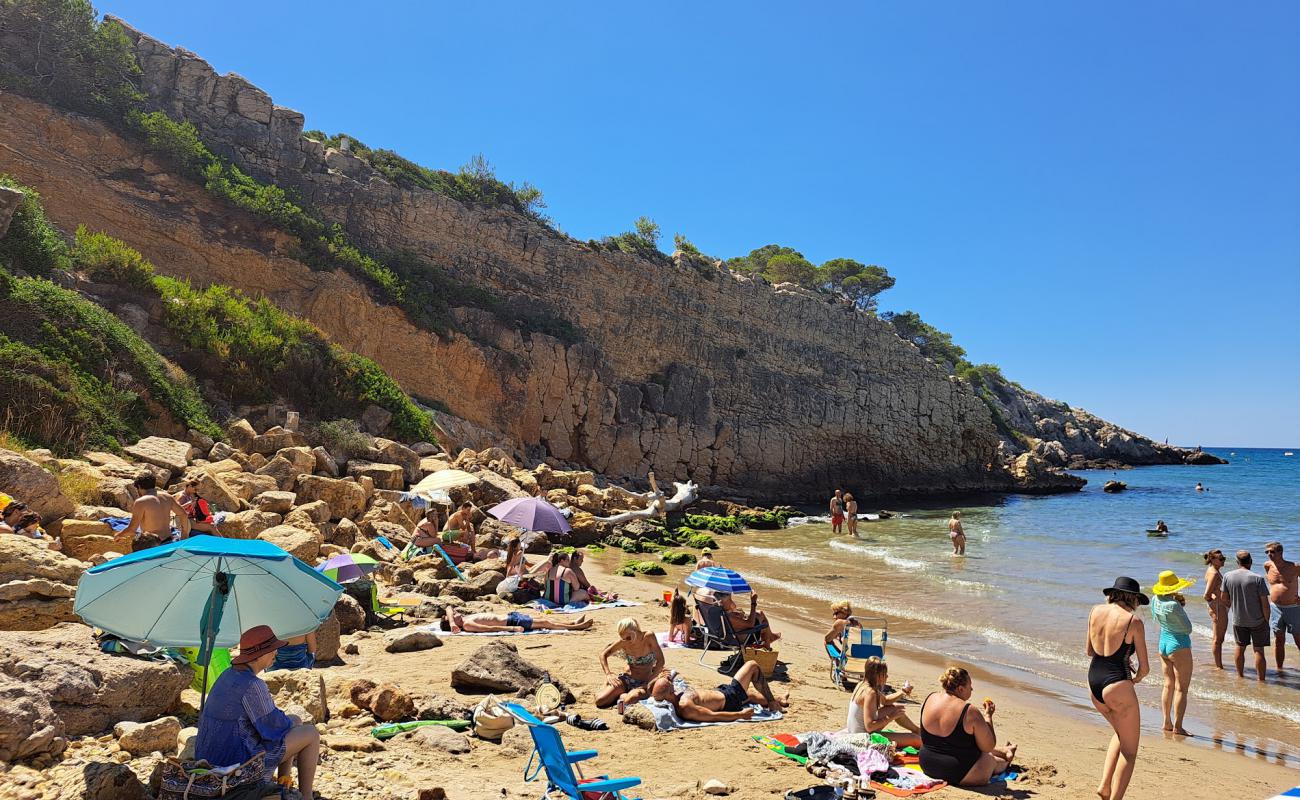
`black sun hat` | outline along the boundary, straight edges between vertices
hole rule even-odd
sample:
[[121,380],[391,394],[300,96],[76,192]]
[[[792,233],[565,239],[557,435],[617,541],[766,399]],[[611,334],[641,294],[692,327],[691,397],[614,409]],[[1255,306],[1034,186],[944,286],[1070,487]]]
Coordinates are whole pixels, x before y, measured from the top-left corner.
[[1130,593],[1138,596],[1140,604],[1145,605],[1149,604],[1149,599],[1146,595],[1142,593],[1139,583],[1131,577],[1122,576],[1116,578],[1113,586],[1102,590],[1104,595],[1110,597],[1112,593],[1117,591]]

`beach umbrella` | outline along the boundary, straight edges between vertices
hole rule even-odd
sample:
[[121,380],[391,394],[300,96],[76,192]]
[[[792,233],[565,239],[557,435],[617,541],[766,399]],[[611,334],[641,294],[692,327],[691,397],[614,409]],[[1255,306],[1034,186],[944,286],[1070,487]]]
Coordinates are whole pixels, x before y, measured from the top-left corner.
[[379,567],[380,562],[368,555],[357,553],[343,553],[334,556],[325,562],[317,566],[316,570],[335,582],[340,584],[353,582]]
[[540,497],[527,497],[508,500],[488,510],[488,514],[502,521],[530,531],[537,531],[560,534],[569,532],[571,529],[561,510]]
[[752,592],[751,588],[745,579],[738,573],[733,570],[721,567],[708,567],[695,571],[685,579],[685,584],[699,588],[706,588],[715,592],[723,592],[735,594]]
[[200,535],[117,558],[85,571],[77,587],[74,610],[85,622],[121,637],[167,647],[199,647],[198,662],[207,667],[213,647],[236,647],[242,632],[257,625],[268,625],[278,637],[286,639],[313,631],[330,615],[343,587],[269,542]]

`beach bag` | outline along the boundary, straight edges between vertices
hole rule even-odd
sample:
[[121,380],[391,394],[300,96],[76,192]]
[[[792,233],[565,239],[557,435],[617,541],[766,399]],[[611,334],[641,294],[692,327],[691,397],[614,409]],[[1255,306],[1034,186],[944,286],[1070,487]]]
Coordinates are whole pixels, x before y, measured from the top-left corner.
[[499,741],[507,730],[514,726],[515,719],[493,695],[489,695],[475,707],[472,717],[474,734],[480,738]]
[[228,771],[216,772],[211,764],[202,760],[187,760],[183,762],[175,758],[168,758],[162,765],[158,800],[197,800],[227,797],[236,790],[263,783],[266,776],[265,753],[259,752],[245,762]]

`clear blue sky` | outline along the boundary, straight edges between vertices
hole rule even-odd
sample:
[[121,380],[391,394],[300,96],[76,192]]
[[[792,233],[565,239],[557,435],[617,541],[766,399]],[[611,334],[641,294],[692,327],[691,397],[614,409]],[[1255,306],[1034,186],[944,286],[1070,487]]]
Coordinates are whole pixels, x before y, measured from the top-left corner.
[[97,7],[263,86],[280,103],[306,113],[308,127],[342,131],[430,166],[454,168],[482,151],[505,180],[530,181],[543,189],[557,224],[579,239],[624,231],[642,213],[659,221],[667,237],[682,231],[707,253],[729,257],[773,241],[795,247],[817,262],[840,255],[886,266],[899,280],[881,308],[916,310],[967,348],[973,360],[996,362],[1014,380],[1157,438],[1191,445],[1300,446],[1300,5],[1291,0],[1048,2],[651,3],[197,2],[100,0]]

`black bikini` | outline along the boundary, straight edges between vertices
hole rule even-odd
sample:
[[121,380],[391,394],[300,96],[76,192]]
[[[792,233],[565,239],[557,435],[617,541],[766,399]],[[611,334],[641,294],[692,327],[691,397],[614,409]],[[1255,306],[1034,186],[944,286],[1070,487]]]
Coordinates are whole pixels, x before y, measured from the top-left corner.
[[951,733],[946,736],[939,736],[928,731],[924,723],[924,709],[929,697],[923,702],[921,712],[921,731],[922,747],[919,754],[919,765],[927,776],[945,781],[951,785],[959,786],[983,754],[977,743],[974,734],[964,731],[964,719],[970,704],[964,706]]
[[1093,696],[1100,703],[1105,703],[1102,694],[1106,687],[1114,683],[1132,679],[1128,659],[1137,651],[1134,643],[1126,641],[1133,620],[1131,616],[1120,645],[1111,656],[1093,655],[1088,672],[1088,683]]

